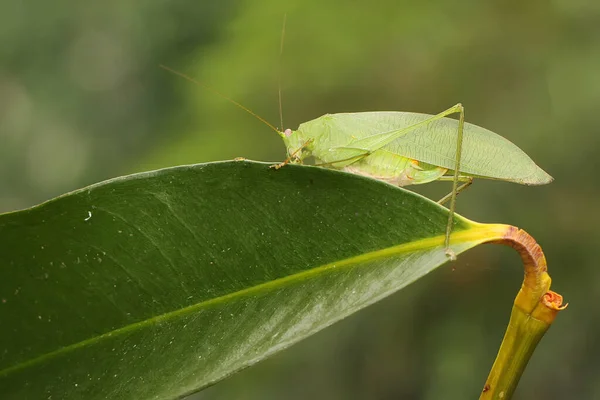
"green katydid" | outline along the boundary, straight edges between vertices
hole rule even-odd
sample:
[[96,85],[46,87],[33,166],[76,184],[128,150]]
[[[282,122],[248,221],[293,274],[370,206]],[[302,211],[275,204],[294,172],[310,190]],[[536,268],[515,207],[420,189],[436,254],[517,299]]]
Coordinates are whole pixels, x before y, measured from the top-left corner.
[[[375,178],[399,186],[422,184],[437,180],[454,182],[452,192],[437,203],[443,204],[450,199],[449,217],[445,235],[445,251],[452,261],[456,258],[450,246],[450,239],[456,202],[456,195],[476,178],[501,180],[528,185],[548,184],[554,179],[539,167],[518,147],[506,139],[484,128],[464,122],[464,107],[458,104],[439,114],[433,115],[405,112],[367,112],[327,114],[313,120],[300,124],[297,130],[286,129],[282,131],[237,102],[177,71],[161,65],[161,67],[212,91],[256,117],[280,135],[287,149],[287,160],[273,166],[278,169],[289,163],[302,163],[305,158],[313,156],[317,165]],[[459,114],[459,119],[446,118],[452,114]],[[465,182],[461,187],[458,182]]]

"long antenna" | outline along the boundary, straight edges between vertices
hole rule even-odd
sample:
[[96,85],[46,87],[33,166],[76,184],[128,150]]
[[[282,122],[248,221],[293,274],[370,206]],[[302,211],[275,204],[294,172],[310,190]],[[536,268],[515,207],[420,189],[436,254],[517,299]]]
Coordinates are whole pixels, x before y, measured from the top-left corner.
[[198,81],[183,73],[161,64],[162,65],[158,65],[163,69],[181,77],[204,88],[205,89],[219,96],[235,105],[248,113],[253,116],[266,125],[281,136],[282,134],[277,128],[263,118],[258,115],[246,107],[236,101],[225,95],[221,93],[209,86]]
[[284,13],[280,45],[279,63],[278,80],[279,107],[280,125],[282,132],[284,129],[283,119],[282,98],[282,70],[283,72],[282,63],[282,58],[284,46],[285,31],[287,15],[288,14]]

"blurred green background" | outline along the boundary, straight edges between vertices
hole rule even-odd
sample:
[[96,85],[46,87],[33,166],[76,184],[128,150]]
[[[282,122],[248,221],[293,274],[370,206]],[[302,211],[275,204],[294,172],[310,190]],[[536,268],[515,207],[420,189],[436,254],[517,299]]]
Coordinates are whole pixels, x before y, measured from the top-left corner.
[[[600,399],[600,270],[597,266],[600,218],[598,209],[600,137],[597,120],[600,101],[600,2],[591,0],[514,1],[420,1],[262,0],[258,1],[124,0],[93,2],[0,1],[0,212],[24,208],[70,190],[122,174],[182,164],[244,157],[259,160],[283,160],[284,148],[279,137],[259,122],[216,95],[157,67],[163,63],[205,82],[279,126],[277,86],[281,72],[285,128],[296,128],[298,124],[326,113],[377,110],[397,110],[437,113],[461,101],[465,105],[467,120],[497,132],[517,144],[557,180],[549,186],[526,187],[501,182],[479,181],[459,199],[458,212],[480,222],[504,222],[524,228],[540,242],[546,253],[555,289],[571,303],[542,341],[522,379],[515,399]],[[518,256],[508,248],[484,245],[459,258],[452,268],[443,268],[399,293],[256,366],[195,395],[196,399],[476,399],[498,349],[523,274]],[[433,183],[416,189],[436,199],[449,191],[449,184]],[[284,56],[278,57],[283,13],[288,13]]]

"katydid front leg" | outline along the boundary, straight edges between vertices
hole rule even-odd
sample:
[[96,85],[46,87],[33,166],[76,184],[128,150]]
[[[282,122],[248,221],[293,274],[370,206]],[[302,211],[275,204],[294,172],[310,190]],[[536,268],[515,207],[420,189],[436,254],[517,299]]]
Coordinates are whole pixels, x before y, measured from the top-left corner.
[[[299,153],[312,142],[312,138],[311,140],[306,141],[302,146],[297,149],[285,159],[282,163],[271,165],[270,168],[277,169],[275,170],[279,169],[293,161],[296,160],[299,162],[301,162],[298,156]],[[284,134],[288,134],[289,131],[291,135],[291,130],[287,129]]]

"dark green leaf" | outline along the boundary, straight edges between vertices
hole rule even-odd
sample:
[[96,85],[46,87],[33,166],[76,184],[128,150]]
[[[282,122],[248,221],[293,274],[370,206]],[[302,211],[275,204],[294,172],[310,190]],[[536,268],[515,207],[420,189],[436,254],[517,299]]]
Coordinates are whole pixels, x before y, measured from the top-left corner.
[[[226,162],[173,168],[114,179],[63,196],[33,208],[0,216],[0,323],[0,392],[5,399],[117,399],[176,398],[211,384],[282,349],[409,284],[445,262],[443,239],[448,210],[418,195],[374,180],[314,167],[290,166],[277,171],[260,162]],[[501,233],[501,226],[476,224],[457,216],[452,248],[459,253]]]

